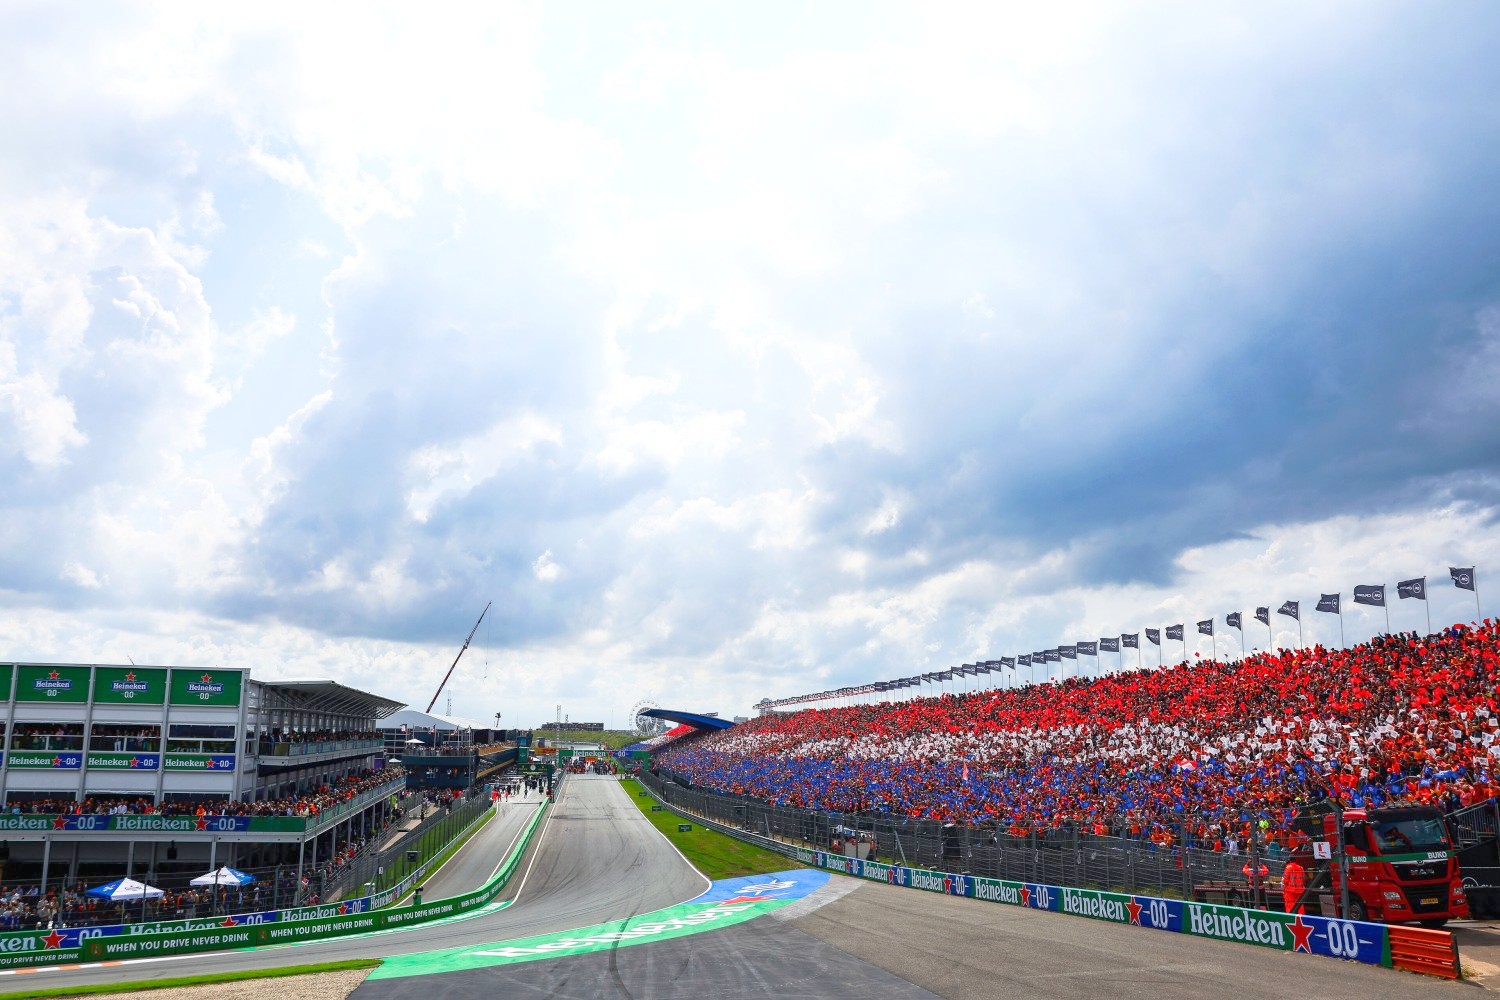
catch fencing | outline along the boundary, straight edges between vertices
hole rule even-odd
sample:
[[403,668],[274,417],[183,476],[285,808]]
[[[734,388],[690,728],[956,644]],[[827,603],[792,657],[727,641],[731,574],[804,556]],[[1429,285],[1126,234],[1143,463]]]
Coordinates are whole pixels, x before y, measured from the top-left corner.
[[993,878],[1129,893],[1150,892],[1189,900],[1209,886],[1219,902],[1265,906],[1266,889],[1250,890],[1245,871],[1257,872],[1263,864],[1268,872],[1258,883],[1279,879],[1285,863],[1255,834],[1242,854],[1213,849],[1195,838],[1196,820],[1178,822],[1170,846],[1130,836],[1105,836],[1074,827],[1016,836],[995,828],[961,826],[922,819],[898,819],[878,814],[823,812],[771,805],[762,801],[685,787],[666,773],[641,772],[641,781],[669,806],[701,816],[719,825],[787,845],[828,851],[835,842],[851,844],[857,853],[872,849],[871,859],[910,867],[936,869]]

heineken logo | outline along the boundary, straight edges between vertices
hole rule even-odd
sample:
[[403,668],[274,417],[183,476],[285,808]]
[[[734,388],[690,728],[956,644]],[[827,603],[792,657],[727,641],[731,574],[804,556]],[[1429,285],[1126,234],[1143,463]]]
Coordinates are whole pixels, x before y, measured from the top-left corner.
[[70,679],[61,677],[58,671],[54,669],[45,677],[34,679],[34,690],[70,690],[74,681]]
[[976,897],[982,900],[997,902],[1013,905],[1021,905],[1020,886],[980,879],[976,883]]
[[1189,917],[1189,932],[1195,935],[1286,948],[1285,926],[1282,921],[1259,916],[1254,911],[1238,910],[1222,912],[1198,905],[1189,905],[1187,909]]
[[1131,921],[1124,901],[1105,897],[1097,893],[1062,888],[1061,912],[1123,923]]
[[204,673],[198,681],[189,681],[187,687],[188,693],[217,695],[223,693],[225,688],[223,682],[215,682],[210,673]]
[[134,673],[125,674],[123,679],[111,681],[111,690],[118,692],[144,692],[149,690],[149,683],[138,679]]

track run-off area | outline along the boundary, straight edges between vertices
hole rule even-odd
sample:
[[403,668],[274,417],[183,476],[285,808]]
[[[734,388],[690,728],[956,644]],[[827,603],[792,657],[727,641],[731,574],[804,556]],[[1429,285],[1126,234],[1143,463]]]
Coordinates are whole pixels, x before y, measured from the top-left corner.
[[[614,778],[579,775],[566,780],[505,892],[490,905],[457,919],[349,937],[236,951],[133,960],[0,976],[0,992],[134,982],[368,958],[390,959],[353,992],[355,1000],[421,996],[425,1000],[504,997],[625,998],[1027,997],[1254,998],[1455,996],[1476,987],[1352,963],[1153,931],[902,888],[800,868],[711,884],[654,828]],[[425,883],[424,897],[430,901],[479,887],[492,876],[542,802],[536,794],[499,804],[495,817]],[[293,997],[295,979],[263,983],[264,990]]]

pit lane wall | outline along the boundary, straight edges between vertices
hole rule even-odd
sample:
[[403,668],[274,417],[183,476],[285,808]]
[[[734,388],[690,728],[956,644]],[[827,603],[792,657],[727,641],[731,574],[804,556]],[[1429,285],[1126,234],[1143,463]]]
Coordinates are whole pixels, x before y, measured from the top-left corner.
[[1261,946],[1287,952],[1302,952],[1387,967],[1392,966],[1389,928],[1382,924],[1247,909],[1235,907],[1003,880],[884,864],[814,850],[796,849],[793,856],[804,864],[874,881],[1002,904],[1076,915],[1126,925]]
[[267,945],[401,927],[460,915],[490,903],[508,884],[550,804],[546,803],[533,814],[512,852],[485,887],[460,895],[395,909],[384,909],[410,891],[415,881],[427,874],[420,870],[404,882],[381,893],[336,903],[211,918],[0,933],[0,968],[128,959]]

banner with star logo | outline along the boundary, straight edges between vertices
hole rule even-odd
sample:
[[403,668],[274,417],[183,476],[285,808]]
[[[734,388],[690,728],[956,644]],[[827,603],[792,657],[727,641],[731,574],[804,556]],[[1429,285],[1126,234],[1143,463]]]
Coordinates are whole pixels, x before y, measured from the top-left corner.
[[87,666],[24,665],[17,665],[16,702],[85,703],[89,700],[89,685],[91,668]]
[[95,703],[160,705],[166,700],[167,670],[160,668],[113,667],[98,666],[94,672],[93,695]]
[[229,707],[238,707],[241,697],[243,672],[237,670],[192,668],[175,668],[171,671],[169,699],[171,705]]

